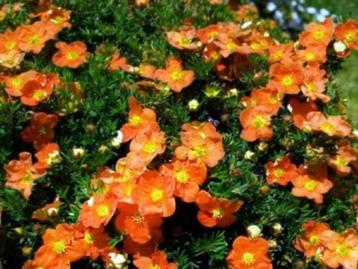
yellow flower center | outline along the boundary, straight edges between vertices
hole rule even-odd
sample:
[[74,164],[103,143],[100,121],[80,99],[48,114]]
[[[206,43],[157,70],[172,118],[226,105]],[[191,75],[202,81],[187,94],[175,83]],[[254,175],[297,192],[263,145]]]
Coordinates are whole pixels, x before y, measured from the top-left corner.
[[283,77],[281,81],[281,84],[285,86],[289,86],[293,85],[294,81],[292,75],[287,75],[283,76]]
[[68,52],[66,56],[68,58],[66,59],[73,60],[77,59],[79,55],[78,53],[74,51],[69,51],[71,52]]
[[274,170],[274,176],[279,178],[283,176],[284,175],[284,171],[282,169],[278,168],[277,168],[275,169]]
[[349,32],[345,35],[345,39],[348,43],[353,42],[357,39],[357,37],[355,33],[353,32]]
[[320,241],[318,236],[317,235],[313,235],[311,236],[310,236],[309,240],[310,244],[315,246],[316,245],[320,242],[318,241]]
[[66,246],[64,242],[62,241],[58,241],[53,244],[53,249],[56,253],[61,254],[65,252],[66,248]]
[[219,208],[215,208],[217,209],[213,209],[212,212],[212,216],[215,218],[219,219],[223,217],[224,216],[223,211]]
[[163,199],[164,195],[164,191],[160,189],[155,189],[151,192],[151,196],[150,194],[152,201],[157,202]]
[[331,123],[327,122],[322,125],[322,129],[325,133],[329,134],[333,133],[334,129],[334,127]]
[[146,143],[143,148],[143,151],[148,154],[152,154],[155,153],[156,149],[157,151],[157,147],[156,143],[152,142],[154,141],[150,141]]
[[110,212],[108,205],[103,204],[101,205],[96,208],[96,212],[99,217],[105,217],[109,216]]
[[255,257],[253,253],[249,252],[245,252],[242,257],[242,259],[245,265],[253,265],[255,261]]
[[12,40],[8,41],[7,41],[5,45],[5,47],[7,50],[11,50],[15,48],[16,44],[16,42]]
[[196,158],[200,158],[205,156],[206,155],[206,151],[204,147],[203,146],[199,146],[191,150],[191,154]]
[[305,183],[304,188],[310,191],[312,191],[316,188],[317,184],[314,180],[309,180]]
[[313,37],[314,39],[320,41],[324,39],[326,34],[325,33],[325,32],[321,30],[318,30],[314,32]]
[[307,53],[306,51],[305,57],[307,61],[313,61],[315,58],[315,54],[313,52],[309,51]]
[[183,183],[189,182],[188,181],[189,177],[187,172],[184,170],[182,170],[180,171],[175,174],[175,178],[178,182]]
[[138,126],[141,122],[141,117],[138,115],[133,115],[135,116],[131,116],[129,119],[129,123],[134,126]]
[[264,116],[260,115],[258,115],[254,117],[253,122],[252,122],[255,128],[259,128],[259,129],[263,128],[268,125],[268,121],[267,120]]
[[140,214],[138,213],[134,215],[133,214],[132,219],[133,221],[138,224],[143,222],[144,221],[144,217]]
[[87,232],[84,234],[84,239],[85,243],[89,244],[93,244],[94,243],[93,236],[92,237],[91,233]]
[[180,80],[182,79],[184,75],[183,71],[178,70],[176,71],[171,72],[170,77],[172,78],[170,79],[176,80],[174,81]]
[[347,246],[343,245],[339,245],[336,249],[336,253],[341,256],[346,256],[348,254],[349,250]]
[[41,37],[39,35],[35,34],[33,35],[29,38],[29,43],[32,45],[36,45],[40,43],[41,39]]
[[41,89],[38,89],[34,91],[33,94],[33,98],[37,101],[39,101],[45,98],[46,96],[46,92]]
[[11,84],[12,86],[17,88],[21,86],[23,82],[24,81],[20,78],[16,77],[11,79]]

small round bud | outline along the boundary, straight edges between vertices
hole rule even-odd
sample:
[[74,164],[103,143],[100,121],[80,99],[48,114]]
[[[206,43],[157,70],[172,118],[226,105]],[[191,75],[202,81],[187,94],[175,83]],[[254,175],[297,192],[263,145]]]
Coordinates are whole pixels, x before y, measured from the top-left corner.
[[274,231],[274,232],[276,235],[280,234],[283,230],[283,228],[281,224],[279,223],[275,223],[272,227]]
[[84,156],[85,152],[85,150],[84,149],[80,147],[81,148],[73,148],[72,151],[72,155],[76,158],[82,158]]
[[251,225],[247,227],[247,232],[249,236],[249,237],[254,238],[260,237],[262,234],[261,235],[261,230],[259,226],[255,225]]
[[191,111],[195,111],[197,110],[199,106],[199,102],[195,99],[193,99],[188,102],[188,106]]

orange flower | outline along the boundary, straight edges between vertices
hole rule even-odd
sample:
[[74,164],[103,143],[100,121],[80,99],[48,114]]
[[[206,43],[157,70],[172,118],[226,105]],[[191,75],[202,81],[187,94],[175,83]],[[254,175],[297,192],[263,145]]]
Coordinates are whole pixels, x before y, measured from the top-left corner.
[[291,163],[290,159],[286,156],[281,159],[277,160],[274,162],[269,162],[265,165],[266,169],[266,181],[270,184],[278,184],[284,186],[286,186],[292,180],[298,176],[298,172],[297,167],[293,164]]
[[135,99],[132,95],[129,100],[129,118],[127,123],[122,126],[120,130],[123,134],[123,138],[122,142],[126,142],[134,138],[141,131],[147,127],[152,123],[156,123],[156,115],[154,111],[150,109],[146,108],[142,108],[140,103]]
[[310,112],[315,111],[319,110],[318,109],[317,104],[312,101],[304,103],[299,102],[297,99],[293,98],[292,97],[289,101],[289,106],[292,110],[293,122],[296,127],[300,129],[309,128],[307,120],[307,116]]
[[39,163],[41,163],[44,167],[48,168],[57,163],[61,162],[61,158],[59,150],[59,147],[57,143],[50,143],[48,144],[35,154],[36,158],[37,158]]
[[109,247],[109,237],[104,231],[103,227],[96,229],[91,228],[87,228],[79,224],[75,226],[75,235],[76,241],[73,242],[72,246],[74,249],[83,250],[84,254],[83,255],[90,258],[92,260],[96,260],[101,254],[105,249]]
[[140,177],[138,185],[135,186],[133,193],[133,198],[134,202],[138,204],[140,212],[144,215],[155,214],[162,214],[164,218],[171,216],[175,211],[175,200],[173,196],[175,187],[175,182],[172,178],[162,175],[156,171],[150,171],[148,170]]
[[72,243],[74,240],[75,232],[73,226],[66,224],[58,224],[55,229],[47,229],[43,236],[44,245],[39,248],[35,255],[34,264],[44,269],[70,269],[70,263],[78,260],[85,255],[81,247],[80,249],[72,247]]
[[53,55],[52,60],[55,65],[59,67],[77,68],[82,64],[87,62],[88,54],[86,45],[83,42],[79,41],[74,41],[74,42],[66,44],[65,42],[57,42],[55,46],[59,50]]
[[271,261],[268,257],[268,253],[269,245],[267,241],[262,238],[258,238],[252,239],[242,236],[238,236],[233,243],[233,249],[229,253],[227,257],[227,262],[229,269],[273,269]]
[[115,220],[115,225],[118,230],[129,235],[133,241],[140,244],[144,244],[151,240],[153,231],[154,230],[160,229],[163,222],[161,214],[156,214],[142,215],[139,210],[138,205],[135,204],[119,203],[118,206],[119,213]]
[[86,227],[98,228],[102,225],[106,225],[110,221],[116,210],[117,203],[115,197],[110,195],[97,195],[91,198],[85,203],[83,205],[78,219],[81,224]]
[[127,64],[127,60],[125,57],[121,57],[118,53],[116,53],[111,56],[111,61],[108,67],[109,70],[113,71],[118,70],[129,71],[132,67],[131,65]]
[[312,23],[308,24],[308,25],[304,32],[300,34],[299,39],[299,41],[301,45],[306,47],[323,46],[327,46],[331,40],[332,39],[333,31],[334,24],[332,19],[328,18],[323,22],[321,23]]
[[188,124],[184,124],[182,127],[183,131],[181,133],[182,146],[177,147],[175,151],[175,156],[180,160],[188,160],[199,161],[204,162],[207,166],[212,167],[216,166],[220,160],[224,157],[225,153],[222,140],[222,136],[217,132],[215,127],[210,123],[202,123],[193,121],[193,122]]
[[329,102],[330,98],[330,97],[324,94],[325,90],[325,84],[327,80],[324,76],[325,76],[325,72],[322,68],[321,70],[318,65],[309,65],[305,70],[304,79],[303,84],[301,88],[303,94],[309,98],[309,99],[315,101],[316,99],[320,99],[325,103]]
[[353,230],[348,230],[340,234],[330,230],[324,231],[322,234],[322,241],[325,248],[323,252],[322,258],[322,262],[331,268],[337,268],[341,266],[344,269],[356,269],[358,262],[358,236],[356,231],[352,229]]
[[54,74],[50,74],[46,75],[42,74],[37,76],[33,79],[31,79],[24,84],[21,90],[22,93],[21,100],[22,103],[29,106],[36,106],[41,102],[47,99],[51,96],[54,87],[60,83],[58,76]]
[[1,54],[6,53],[8,53],[12,51],[18,51],[19,48],[18,33],[15,31],[6,30],[5,32],[0,34],[0,52]]
[[352,19],[348,19],[347,21],[343,23],[336,26],[335,33],[335,37],[336,39],[344,42],[349,48],[357,50],[358,48],[358,25],[357,21]]
[[267,112],[271,115],[276,115],[279,111],[280,108],[282,104],[283,94],[279,93],[277,90],[268,88],[263,88],[259,89],[254,89],[251,93],[250,97],[244,97],[242,100],[243,105],[245,105],[245,107],[252,108],[259,106],[263,106]]
[[357,151],[353,147],[349,145],[346,145],[339,148],[336,155],[330,158],[329,163],[330,166],[334,168],[336,172],[340,175],[346,175],[350,173],[352,169],[349,165],[350,163],[355,161],[358,159],[358,155]]
[[315,63],[322,63],[326,62],[327,58],[326,57],[326,47],[324,46],[314,46],[310,47],[305,48],[307,49],[299,50],[297,51],[297,55],[299,60],[306,63],[310,64]]
[[36,150],[40,150],[53,140],[55,134],[54,129],[58,122],[58,117],[54,114],[48,114],[41,112],[34,115],[29,126],[28,126],[21,132],[21,136],[24,141],[28,143],[33,143]]
[[324,113],[318,112],[311,112],[307,114],[306,119],[307,117],[307,122],[310,128],[315,131],[321,131],[325,133],[329,136],[334,136],[345,137],[351,134],[352,130],[352,128],[349,123],[341,118],[341,116],[331,116],[325,117]]
[[199,208],[199,213],[198,211],[197,217],[199,221],[203,226],[212,228],[216,226],[221,228],[229,226],[235,222],[236,218],[235,213],[243,206],[243,201],[239,200],[235,201],[231,201],[223,198],[212,197],[208,192],[204,191],[200,191],[197,196],[196,203]]
[[164,175],[174,179],[176,182],[174,194],[175,196],[180,198],[184,201],[188,203],[194,202],[200,189],[199,190],[199,186],[205,182],[207,175],[207,170],[206,165],[200,162],[198,163],[188,161],[184,162],[182,161],[176,160],[171,163],[162,165],[159,171]]
[[258,107],[247,108],[243,110],[240,114],[240,122],[243,127],[241,134],[241,138],[247,141],[252,142],[258,140],[267,141],[271,139],[273,134],[272,129],[270,126],[271,122],[271,115],[264,106],[256,106]]
[[167,33],[167,39],[169,44],[174,47],[180,50],[185,50],[183,49],[190,50],[195,50],[200,48],[202,43],[193,41],[194,38],[195,40],[196,35],[196,31],[193,27],[188,29],[184,29],[179,32],[172,31],[168,32]]
[[269,49],[269,59],[270,63],[281,62],[281,61],[284,62],[290,59],[292,59],[291,58],[293,54],[293,44],[291,43],[287,43],[289,44],[275,44],[270,46]]
[[127,156],[127,163],[130,168],[135,169],[139,169],[149,164],[157,155],[162,154],[165,150],[165,136],[164,132],[160,131],[159,127],[156,123],[150,125],[150,129],[144,130],[140,133],[131,141],[130,146],[130,151]]
[[182,64],[180,59],[173,57],[172,57],[167,60],[166,67],[166,69],[160,69],[156,70],[155,75],[157,79],[165,83],[167,83],[170,89],[177,93],[182,91],[182,89],[187,87],[193,82],[194,78],[194,72],[190,70],[183,70]]
[[40,22],[36,22],[31,25],[24,25],[18,28],[17,33],[18,31],[18,37],[20,50],[26,53],[31,52],[35,54],[39,54],[42,50],[44,48],[45,44],[48,40],[54,39],[55,33],[48,32],[44,23]]
[[294,196],[301,197],[306,197],[309,199],[313,199],[317,204],[321,204],[323,201],[323,194],[327,193],[333,186],[333,183],[329,180],[325,178],[321,179],[316,179],[316,178],[309,175],[299,175],[299,176],[295,178],[291,181],[294,186],[291,192]]
[[21,152],[19,155],[19,160],[12,160],[5,166],[6,176],[7,181],[5,185],[6,186],[20,191],[27,200],[31,194],[32,188],[34,184],[34,181],[41,177],[45,175],[46,171],[45,167],[39,164],[32,164],[32,155],[28,152]]
[[304,70],[302,64],[299,62],[294,62],[288,59],[288,61],[271,65],[270,69],[269,74],[272,79],[269,83],[268,86],[273,88],[277,88],[281,93],[288,94],[297,94],[301,91],[299,87],[303,81],[304,75]]
[[41,77],[41,74],[35,71],[31,70],[30,71],[24,72],[16,76],[4,76],[5,88],[5,90],[10,96],[19,97],[23,94],[22,91],[23,86],[29,81],[32,80],[37,80],[40,75]]
[[295,248],[301,252],[303,252],[305,256],[309,258],[314,257],[318,258],[321,254],[323,246],[321,237],[323,232],[329,230],[330,228],[328,224],[314,221],[308,221],[301,226],[304,232],[302,236],[294,240],[294,244]]
[[167,257],[164,251],[156,251],[150,256],[152,257],[140,256],[136,257],[133,263],[138,269],[177,269],[177,265],[174,263],[170,263],[167,261]]

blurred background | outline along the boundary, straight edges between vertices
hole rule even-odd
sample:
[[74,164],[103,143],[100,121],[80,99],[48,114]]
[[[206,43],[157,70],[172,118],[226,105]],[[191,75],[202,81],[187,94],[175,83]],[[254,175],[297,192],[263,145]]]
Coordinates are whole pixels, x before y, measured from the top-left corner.
[[[322,21],[329,16],[334,17],[336,21],[346,20],[348,18],[353,18],[358,20],[358,0],[262,0],[255,1],[255,3],[260,6],[260,10],[265,10],[269,16],[273,16],[280,24],[284,28],[293,34],[298,33],[302,30],[306,23],[313,20],[318,21]],[[346,105],[349,111],[350,119],[355,130],[358,130],[358,51],[354,51],[351,56],[346,59],[336,77],[338,84],[343,95],[347,97]]]

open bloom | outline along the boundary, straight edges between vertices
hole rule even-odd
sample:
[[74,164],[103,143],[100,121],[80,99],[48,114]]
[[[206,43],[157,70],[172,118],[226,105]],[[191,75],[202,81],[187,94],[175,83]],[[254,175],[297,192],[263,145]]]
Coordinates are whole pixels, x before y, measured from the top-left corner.
[[269,83],[268,86],[273,88],[277,88],[281,93],[288,94],[298,94],[300,91],[300,86],[303,81],[304,75],[304,68],[300,62],[294,62],[291,60],[287,60],[286,62],[276,63],[271,65],[269,73],[272,79]]
[[144,129],[150,126],[150,124],[156,122],[156,116],[155,112],[151,109],[146,108],[142,108],[141,104],[135,99],[132,95],[129,100],[129,109],[128,122],[122,126],[120,130],[123,135],[123,142],[126,142],[132,139],[140,132]]
[[149,128],[144,130],[133,139],[130,144],[130,151],[126,158],[128,166],[133,169],[138,169],[147,165],[158,155],[163,153],[165,150],[165,136],[164,132],[160,131],[160,129],[156,122],[147,127]]
[[199,208],[199,213],[198,211],[197,217],[199,221],[203,226],[210,227],[225,227],[229,226],[235,222],[236,218],[235,213],[243,206],[243,201],[239,200],[235,201],[231,201],[224,198],[220,198],[212,197],[208,192],[204,191],[200,191],[197,196],[196,203]]
[[134,262],[133,262],[137,269],[177,269],[177,267],[175,263],[170,263],[167,261],[167,257],[164,251],[156,251],[149,257],[143,256],[139,256],[135,258]]
[[304,32],[300,34],[299,39],[300,44],[306,47],[315,46],[327,46],[331,40],[333,35],[333,32],[334,24],[332,19],[328,18],[324,22],[320,23],[309,23]]
[[86,45],[83,42],[79,41],[74,41],[74,42],[67,44],[64,42],[57,42],[55,46],[59,50],[53,55],[52,60],[55,65],[59,67],[77,68],[82,64],[87,62],[88,54]]
[[268,256],[268,252],[269,246],[268,242],[262,238],[256,238],[252,239],[242,236],[238,236],[233,243],[233,249],[229,253],[227,257],[227,262],[229,269],[273,269],[271,262]]
[[353,269],[357,268],[358,260],[358,235],[356,231],[352,229],[353,230],[348,230],[340,234],[330,230],[324,231],[321,236],[324,247],[322,258],[322,262],[331,268],[339,268],[341,265],[343,269]]
[[116,210],[117,202],[114,196],[110,195],[111,194],[107,195],[97,195],[90,198],[87,202],[83,204],[79,217],[79,221],[83,226],[87,227],[98,228],[102,225],[106,225],[109,222]]
[[157,79],[165,83],[167,83],[170,89],[177,93],[182,91],[183,89],[187,87],[193,82],[194,78],[194,72],[190,70],[183,70],[183,68],[181,62],[178,58],[168,58],[166,65],[166,69],[160,69],[156,70],[155,75]]
[[309,258],[314,257],[318,257],[322,254],[323,244],[321,237],[323,232],[329,230],[330,228],[328,224],[314,221],[309,221],[302,224],[303,234],[299,237],[294,240],[294,245],[296,249],[304,253],[305,256]]
[[241,138],[247,141],[252,142],[257,140],[266,141],[271,140],[273,133],[271,126],[271,111],[267,111],[267,109],[263,106],[257,106],[255,107],[250,107],[243,110],[240,114],[240,122],[243,128],[241,134]]
[[198,162],[199,163],[194,162],[186,161],[175,160],[174,162],[162,165],[159,171],[166,176],[173,178],[176,181],[174,195],[180,198],[187,203],[194,202],[200,189],[199,186],[205,182],[207,174],[207,169],[204,163]]
[[292,180],[298,176],[298,172],[297,167],[293,164],[291,163],[290,159],[286,156],[281,159],[274,162],[269,162],[265,165],[266,169],[266,179],[269,184],[277,184],[285,186],[286,185]]
[[352,128],[348,122],[344,120],[341,116],[330,116],[326,117],[322,112],[311,112],[307,114],[306,119],[307,117],[307,122],[310,128],[315,131],[320,131],[325,133],[329,136],[334,136],[345,137],[351,134],[352,130]]
[[335,33],[334,32],[335,36],[336,39],[344,42],[348,48],[354,49],[357,50],[358,48],[358,25],[357,21],[352,19],[348,19],[347,21],[343,23],[336,26]]
[[138,205],[134,204],[123,203],[119,203],[118,206],[119,213],[115,220],[115,225],[118,230],[127,234],[131,237],[132,240],[140,244],[144,244],[151,240],[153,231],[159,229],[163,222],[161,214],[154,214],[142,215],[139,210]]
[[55,134],[54,129],[58,122],[58,117],[54,114],[48,114],[40,112],[34,115],[29,126],[28,126],[21,132],[21,136],[24,141],[28,143],[33,143],[36,150],[40,150],[53,140]]
[[292,189],[292,193],[294,196],[301,197],[306,197],[309,199],[313,199],[317,204],[321,204],[323,201],[323,194],[327,193],[333,186],[333,183],[329,180],[325,178],[321,179],[317,179],[309,175],[300,175],[292,180],[292,184],[295,186]]
[[84,252],[82,248],[75,248],[71,245],[75,239],[75,232],[73,226],[66,224],[58,224],[55,229],[47,229],[43,236],[44,245],[39,248],[35,255],[34,264],[38,266],[34,268],[55,269],[70,269],[70,263],[78,260],[84,256]]
[[222,136],[217,132],[215,127],[210,123],[202,123],[193,121],[193,122],[188,124],[184,124],[182,127],[181,137],[182,145],[176,148],[175,153],[176,158],[180,160],[188,160],[199,161],[204,162],[207,166],[212,167],[216,166],[220,160],[224,157],[225,153],[222,140]]
[[37,179],[45,175],[46,168],[39,164],[38,163],[34,164],[32,162],[32,155],[28,152],[21,152],[19,155],[19,160],[11,160],[6,166],[5,164],[6,178],[7,180],[5,186],[15,189],[21,192],[24,197],[28,199],[31,194],[34,183]]
[[21,90],[22,93],[21,98],[21,102],[26,105],[31,106],[36,106],[41,102],[49,98],[53,91],[54,87],[60,83],[59,77],[55,74],[40,74],[31,79],[29,79],[23,86]]
[[165,176],[161,174],[157,171],[150,171],[148,170],[140,177],[139,182],[135,187],[133,193],[133,198],[134,202],[138,204],[140,211],[143,215],[156,214],[162,214],[163,217],[168,217],[174,214],[176,206],[175,205],[174,191],[175,187],[175,182],[172,178]]
[[57,143],[49,143],[43,148],[35,154],[35,155],[38,160],[38,162],[42,164],[43,166],[48,168],[57,163],[61,162],[61,158],[59,150],[59,147]]

